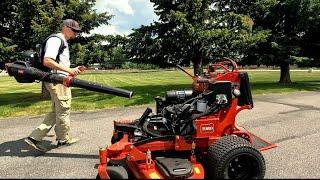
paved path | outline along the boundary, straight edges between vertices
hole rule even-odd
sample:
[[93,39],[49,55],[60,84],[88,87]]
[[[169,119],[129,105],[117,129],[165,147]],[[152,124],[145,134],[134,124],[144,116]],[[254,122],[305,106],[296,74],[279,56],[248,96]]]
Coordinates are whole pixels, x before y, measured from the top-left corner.
[[[33,151],[29,151],[22,140],[41,122],[43,117],[29,117],[5,119],[0,120],[0,178],[95,178],[97,172],[96,165],[98,162],[98,148],[103,147],[108,144],[112,133],[112,120],[117,119],[134,119],[139,117],[147,106],[131,107],[91,112],[75,113],[72,114],[72,131],[73,135],[80,138],[80,142],[71,146],[58,149],[54,149],[55,142],[55,138],[52,131],[45,139],[45,144],[53,149],[43,155]],[[300,92],[281,95],[263,95],[254,97],[254,109],[247,111],[242,111],[237,118],[237,123],[245,127],[254,133],[277,144],[280,147],[263,152],[267,165],[266,178],[320,178],[319,163],[320,165],[320,152],[319,148],[320,142],[320,92]]]

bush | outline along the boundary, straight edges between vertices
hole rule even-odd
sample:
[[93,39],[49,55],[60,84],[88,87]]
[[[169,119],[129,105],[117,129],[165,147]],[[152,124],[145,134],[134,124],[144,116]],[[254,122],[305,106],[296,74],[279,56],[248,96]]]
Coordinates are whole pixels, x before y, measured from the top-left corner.
[[142,64],[141,62],[141,64],[129,62],[124,63],[121,67],[123,69],[133,69],[148,70],[158,69],[160,68],[156,65],[152,64]]

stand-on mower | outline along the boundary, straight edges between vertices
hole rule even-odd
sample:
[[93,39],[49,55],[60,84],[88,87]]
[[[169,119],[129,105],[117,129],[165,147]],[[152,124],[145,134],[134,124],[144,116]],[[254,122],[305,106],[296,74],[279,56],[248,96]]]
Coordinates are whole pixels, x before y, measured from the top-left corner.
[[[141,117],[135,120],[114,120],[114,130],[110,146],[99,149],[100,160],[97,178],[102,179],[126,179],[130,178],[139,179],[158,179],[162,178],[171,179],[199,179],[206,178],[213,179],[218,178],[237,179],[264,178],[266,168],[264,158],[260,152],[277,146],[262,139],[243,128],[235,126],[235,117],[241,110],[253,108],[253,103],[248,74],[244,72],[240,72],[235,62],[227,57],[218,62],[208,65],[207,72],[202,76],[190,74],[181,67],[176,66],[193,78],[192,90],[172,91],[167,91],[164,97],[156,97],[156,112],[152,113],[151,109],[147,108]],[[13,76],[20,83],[29,83],[42,81],[83,88],[88,90],[132,98],[133,92],[118,88],[114,88],[99,84],[78,79],[72,76],[64,76],[54,73],[44,72],[31,66],[27,63],[22,61],[5,64],[8,75]]]
[[114,120],[114,130],[110,145],[99,150],[100,160],[97,179],[126,179],[130,178],[137,179],[200,179],[205,178],[214,179],[218,178],[235,179],[264,178],[266,167],[264,159],[260,152],[277,146],[260,138],[241,127],[235,126],[235,117],[241,110],[253,108],[253,103],[248,74],[239,70],[236,63],[232,59],[225,58],[220,61],[209,65],[203,76],[196,75],[192,76],[180,66],[176,66],[193,78],[192,90],[172,91],[167,91],[164,97],[156,97],[156,112],[152,114],[152,109],[147,108],[141,117],[135,120]]

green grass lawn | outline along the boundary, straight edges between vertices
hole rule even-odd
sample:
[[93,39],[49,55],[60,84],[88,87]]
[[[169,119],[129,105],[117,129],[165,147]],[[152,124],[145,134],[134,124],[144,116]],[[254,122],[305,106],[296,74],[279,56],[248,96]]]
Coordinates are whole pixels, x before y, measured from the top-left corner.
[[[108,86],[121,88],[133,91],[134,95],[132,99],[94,92],[78,88],[73,88],[72,92],[73,94],[72,111],[90,110],[108,108],[120,107],[153,103],[155,96],[163,96],[165,91],[174,90],[191,89],[192,80],[180,70],[174,71],[166,71],[135,72],[123,72],[85,73],[78,76],[78,78],[103,84]],[[50,110],[51,104],[49,100],[43,100],[40,98],[41,88],[41,83],[23,84],[17,83],[13,77],[4,76],[0,76],[0,118],[30,115],[39,115],[44,114]],[[311,73],[305,72],[291,72],[291,78],[294,83],[287,85],[283,85],[276,83],[279,79],[279,72],[249,72],[250,81],[253,95],[273,93],[278,93],[298,91],[312,91],[320,88],[320,72],[315,72]]]

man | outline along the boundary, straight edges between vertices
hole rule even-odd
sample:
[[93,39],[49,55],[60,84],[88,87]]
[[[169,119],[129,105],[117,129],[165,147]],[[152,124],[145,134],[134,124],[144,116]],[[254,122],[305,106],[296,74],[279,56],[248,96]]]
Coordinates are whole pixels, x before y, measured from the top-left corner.
[[[52,107],[52,111],[47,114],[43,121],[41,125],[36,128],[25,140],[26,143],[35,149],[42,152],[48,151],[45,147],[40,144],[42,140],[55,124],[55,135],[56,133],[57,146],[72,145],[70,144],[76,143],[79,139],[71,137],[70,132],[70,119],[71,97],[71,89],[61,84],[45,83],[45,87],[49,92],[51,97]],[[62,22],[61,32],[52,37],[49,37],[44,48],[43,65],[51,69],[50,71],[59,73],[63,75],[69,75],[67,74],[78,75],[80,72],[79,67],[74,68],[70,68],[69,49],[67,41],[76,38],[81,31],[81,29],[78,22],[71,19],[67,19]],[[58,52],[63,39],[64,46],[65,46],[62,52]]]

